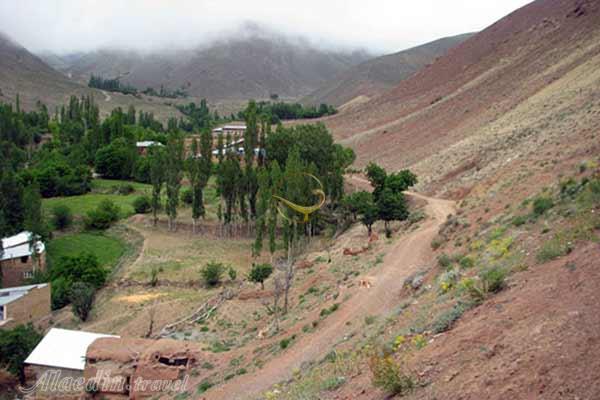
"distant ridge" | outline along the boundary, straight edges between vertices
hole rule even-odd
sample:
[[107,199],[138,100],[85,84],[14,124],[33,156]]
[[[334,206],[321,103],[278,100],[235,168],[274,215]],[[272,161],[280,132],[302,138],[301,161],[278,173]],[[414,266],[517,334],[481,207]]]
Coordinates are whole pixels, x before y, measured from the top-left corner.
[[392,54],[374,58],[351,68],[327,83],[302,100],[309,104],[329,103],[337,106],[341,106],[356,99],[360,102],[375,96],[396,85],[439,57],[443,55],[451,48],[461,43],[471,37],[474,33],[469,33],[445,38]]

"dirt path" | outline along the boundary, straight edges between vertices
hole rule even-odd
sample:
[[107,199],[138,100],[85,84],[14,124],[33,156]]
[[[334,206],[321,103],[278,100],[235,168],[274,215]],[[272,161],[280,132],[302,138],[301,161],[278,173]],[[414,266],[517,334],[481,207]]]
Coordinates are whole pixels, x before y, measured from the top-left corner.
[[101,90],[101,91],[105,97],[105,102],[110,102],[112,98],[112,97],[107,91]]
[[426,212],[431,217],[416,230],[399,239],[386,256],[383,264],[376,274],[368,277],[372,284],[370,289],[351,288],[347,290],[353,296],[341,305],[339,310],[323,321],[320,329],[315,333],[301,337],[294,345],[279,356],[269,361],[262,369],[251,374],[240,376],[210,391],[204,395],[207,400],[238,400],[255,398],[274,384],[290,378],[294,369],[300,368],[303,363],[321,358],[337,343],[354,328],[345,325],[349,321],[362,321],[366,316],[387,314],[399,303],[399,293],[405,279],[426,263],[431,262],[432,252],[430,245],[440,226],[446,219],[448,215],[455,212],[454,202],[445,200],[430,198],[414,193],[406,194],[427,201]]

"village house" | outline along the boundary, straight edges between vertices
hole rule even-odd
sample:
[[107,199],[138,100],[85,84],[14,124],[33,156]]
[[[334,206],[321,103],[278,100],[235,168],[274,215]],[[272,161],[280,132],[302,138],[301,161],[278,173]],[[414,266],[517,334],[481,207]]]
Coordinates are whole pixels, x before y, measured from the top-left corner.
[[31,232],[24,231],[14,236],[2,239],[2,249],[0,252],[0,285],[3,287],[11,287],[24,285],[28,279],[32,278],[37,270],[44,271],[46,266],[45,245],[40,239],[33,243]]
[[96,340],[88,347],[84,375],[86,382],[93,382],[97,396],[115,399],[135,399],[152,398],[163,393],[179,394],[188,389],[190,373],[198,363],[200,354],[196,346],[188,342],[165,339],[156,340],[128,338],[101,338]]
[[240,138],[244,136],[246,129],[246,125],[237,125],[231,124],[233,125],[226,125],[213,129],[213,136],[217,136],[221,134],[225,137],[229,135],[234,139]]
[[46,283],[42,284],[0,289],[0,329],[9,329],[21,324],[33,323],[46,316],[51,313],[51,298],[50,285]]
[[165,146],[161,143],[156,141],[140,141],[136,142],[136,147],[140,155],[147,155],[149,151],[150,148],[154,146],[162,147]]
[[80,331],[52,328],[48,332],[27,358],[24,363],[28,387],[37,383],[35,397],[54,396],[58,398],[64,398],[70,395],[83,394],[84,387],[76,382],[84,382],[84,370],[86,366],[86,354],[90,345],[97,339],[109,337],[118,338],[116,336]]

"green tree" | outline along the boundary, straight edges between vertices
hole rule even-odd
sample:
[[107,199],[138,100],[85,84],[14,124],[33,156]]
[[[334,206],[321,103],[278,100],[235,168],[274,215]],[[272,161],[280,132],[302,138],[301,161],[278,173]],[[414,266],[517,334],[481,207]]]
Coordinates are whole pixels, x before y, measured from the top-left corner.
[[269,245],[269,250],[272,258],[277,249],[277,238],[278,212],[276,200],[272,197],[274,194],[282,196],[282,191],[283,181],[282,183],[283,175],[279,164],[276,160],[271,163],[270,178],[272,187],[270,201],[268,223]]
[[49,234],[48,228],[43,215],[42,208],[41,198],[38,185],[35,182],[26,188],[23,199],[25,208],[24,225],[24,229],[33,233],[33,238],[39,238],[46,239]]
[[109,179],[129,179],[134,175],[138,155],[137,154],[134,144],[130,143],[125,139],[121,137],[111,142],[110,144],[98,150],[95,160],[95,164],[96,172]]
[[272,191],[270,184],[270,179],[269,172],[265,167],[260,167],[258,174],[258,199],[257,214],[256,233],[256,237],[253,248],[254,255],[260,255],[263,245],[264,234],[267,227],[267,222],[269,207]]
[[150,176],[152,187],[151,205],[153,214],[153,225],[157,227],[158,219],[158,213],[161,207],[161,195],[166,176],[165,171],[165,152],[163,148],[153,147],[150,152],[149,157],[151,159]]
[[63,230],[67,228],[72,224],[73,216],[71,210],[68,206],[64,205],[58,205],[53,208],[52,213],[52,223],[55,228],[59,230]]
[[250,281],[261,284],[261,289],[264,290],[264,281],[273,273],[273,268],[271,264],[253,264],[252,268],[250,272],[249,277]]
[[168,217],[169,229],[174,231],[175,227],[175,220],[177,216],[177,207],[179,203],[179,192],[181,187],[181,183],[183,168],[184,147],[182,138],[178,132],[172,132],[167,144],[165,164],[165,178],[167,199],[166,204],[166,209]]
[[19,325],[11,329],[0,329],[0,365],[6,367],[9,372],[19,377],[21,383],[25,383],[24,364],[25,360],[41,340],[43,336],[31,325]]
[[225,271],[225,266],[221,263],[213,262],[209,262],[202,268],[201,273],[202,278],[205,284],[209,287],[213,287],[218,285],[221,283],[223,275]]
[[79,317],[81,321],[85,322],[87,319],[92,308],[94,299],[95,291],[94,287],[82,282],[75,282],[72,286],[70,292],[70,300],[72,305],[73,313]]
[[389,188],[385,188],[380,194],[379,198],[377,201],[378,215],[380,219],[384,221],[385,225],[386,236],[391,237],[390,222],[393,221],[397,221],[406,220],[409,215],[408,209],[405,198],[402,192],[395,192]]
[[97,257],[90,253],[81,253],[80,255],[72,257],[63,257],[57,262],[53,264],[49,272],[51,280],[54,281],[62,278],[67,281],[68,291],[74,282],[82,282],[88,284],[97,289],[103,286],[106,280],[108,272],[103,267],[99,265]]
[[198,219],[204,216],[205,212],[203,200],[203,188],[201,183],[203,171],[202,172],[201,156],[199,153],[198,141],[194,138],[191,147],[191,154],[186,163],[186,169],[191,187],[191,197],[193,228],[193,233],[196,233],[196,227]]

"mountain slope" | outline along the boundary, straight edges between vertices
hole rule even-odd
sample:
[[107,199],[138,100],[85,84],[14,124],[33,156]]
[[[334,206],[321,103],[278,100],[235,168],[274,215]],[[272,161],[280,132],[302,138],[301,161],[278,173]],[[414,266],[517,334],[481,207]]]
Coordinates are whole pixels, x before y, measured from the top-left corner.
[[594,1],[572,0],[538,0],[513,13],[450,51],[446,55],[389,91],[363,105],[324,120],[339,141],[352,146],[357,152],[359,166],[373,159],[392,169],[412,166],[426,183],[430,181],[468,190],[482,177],[497,174],[500,167],[517,170],[528,160],[533,165],[540,155],[555,151],[554,144],[563,148],[560,159],[598,147],[589,133],[598,129],[600,71],[600,5]]
[[470,38],[474,34],[464,34],[456,36],[440,39],[426,44],[396,53],[375,58],[355,66],[344,72],[335,79],[328,82],[305,98],[304,102],[311,104],[326,103],[341,106],[360,96],[371,98],[396,85],[447,52],[451,48]]
[[176,116],[180,115],[178,111],[172,107],[161,103],[161,99],[137,98],[114,93],[110,94],[89,88],[69,79],[46,64],[43,60],[36,56],[4,34],[0,34],[0,102],[14,103],[18,93],[21,105],[25,109],[33,109],[38,101],[47,105],[52,112],[56,107],[67,103],[70,96],[93,95],[99,105],[102,115],[107,115],[113,109],[117,107],[125,108],[132,103],[136,108],[154,112],[159,119],[165,120],[170,116]]
[[341,72],[369,58],[363,52],[345,53],[320,50],[300,41],[293,41],[277,36],[270,37],[251,35],[247,37],[216,42],[208,47],[194,49],[189,51],[177,50],[144,54],[132,51],[104,50],[62,58],[63,63],[68,65],[61,70],[83,83],[87,81],[91,74],[107,77],[121,77],[122,81],[143,90],[148,87],[158,88],[162,85],[172,89],[183,87],[193,96],[204,97],[212,101],[231,100],[245,100],[249,98],[268,98],[272,93],[287,98],[296,98],[306,95]]

